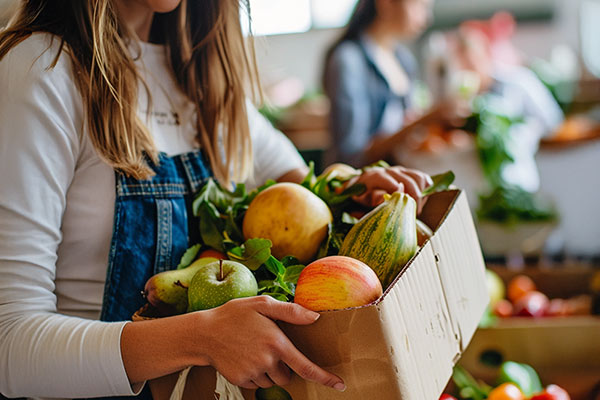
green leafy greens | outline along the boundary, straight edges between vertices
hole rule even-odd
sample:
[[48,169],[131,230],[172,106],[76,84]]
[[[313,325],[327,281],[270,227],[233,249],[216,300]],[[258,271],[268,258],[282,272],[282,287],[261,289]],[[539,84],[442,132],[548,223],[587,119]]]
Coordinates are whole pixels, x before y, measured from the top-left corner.
[[510,148],[511,130],[515,125],[525,122],[522,117],[511,117],[505,114],[491,95],[480,95],[474,104],[475,112],[470,120],[470,129],[476,131],[476,145],[483,174],[489,187],[487,192],[479,195],[479,205],[476,212],[479,219],[509,224],[513,224],[523,221],[545,221],[557,219],[557,214],[553,206],[548,202],[541,198],[539,194],[531,193],[505,181],[502,175],[503,168],[514,161]]

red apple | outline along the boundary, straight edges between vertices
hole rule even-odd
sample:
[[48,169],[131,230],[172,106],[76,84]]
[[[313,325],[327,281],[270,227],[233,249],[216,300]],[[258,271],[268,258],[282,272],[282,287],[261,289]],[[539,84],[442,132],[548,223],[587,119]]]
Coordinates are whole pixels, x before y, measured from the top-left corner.
[[375,272],[363,262],[346,256],[330,256],[317,260],[306,266],[300,274],[296,288],[294,302],[314,311],[332,310],[363,306],[377,300],[382,294],[382,286]]
[[228,260],[228,259],[227,255],[219,251],[212,249],[206,249],[199,254],[197,258],[199,259],[202,258],[207,258],[209,257],[214,258],[218,260]]
[[549,301],[548,297],[544,294],[538,291],[532,291],[525,294],[517,300],[514,306],[514,315],[518,316],[533,317],[541,317],[545,315],[549,305]]

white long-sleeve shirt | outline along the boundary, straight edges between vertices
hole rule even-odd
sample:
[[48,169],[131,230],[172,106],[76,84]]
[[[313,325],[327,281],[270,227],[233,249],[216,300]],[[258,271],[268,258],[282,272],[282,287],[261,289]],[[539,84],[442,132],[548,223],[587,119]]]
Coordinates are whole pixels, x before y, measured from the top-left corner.
[[[112,232],[115,191],[115,172],[99,158],[89,139],[81,97],[74,82],[69,56],[63,53],[54,69],[49,67],[57,54],[59,40],[46,33],[37,33],[13,48],[0,62],[0,392],[9,397],[45,397],[64,398],[127,395],[134,394],[125,372],[120,351],[120,336],[125,322],[109,323],[97,321],[100,313]],[[140,117],[146,121],[159,150],[171,155],[191,151],[194,147],[193,107],[177,88],[161,46],[141,43],[142,56],[136,63],[152,93],[153,109],[147,114],[144,88],[140,88]],[[255,161],[255,183],[278,177],[305,164],[288,139],[273,128],[252,106],[248,109]],[[175,123],[172,111],[180,113],[181,126]]]

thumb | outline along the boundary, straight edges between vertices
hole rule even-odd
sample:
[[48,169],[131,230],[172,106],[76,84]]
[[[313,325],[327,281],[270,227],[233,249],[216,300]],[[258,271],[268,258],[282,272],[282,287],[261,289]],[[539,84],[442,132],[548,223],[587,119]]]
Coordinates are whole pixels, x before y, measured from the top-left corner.
[[265,316],[275,321],[282,321],[298,325],[307,325],[316,321],[320,316],[320,314],[305,308],[298,304],[279,301],[269,296],[263,296],[267,298],[260,303],[262,303],[258,311]]

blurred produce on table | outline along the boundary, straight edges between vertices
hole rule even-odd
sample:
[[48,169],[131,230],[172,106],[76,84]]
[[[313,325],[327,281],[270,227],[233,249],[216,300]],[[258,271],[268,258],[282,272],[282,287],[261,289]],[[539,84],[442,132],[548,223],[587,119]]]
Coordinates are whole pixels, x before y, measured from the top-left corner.
[[[454,368],[452,379],[452,386],[446,390],[454,393],[458,399],[475,400],[572,400],[567,390],[555,384],[548,384],[544,387],[538,373],[531,365],[512,361],[505,361],[497,366],[497,372],[492,384],[481,379],[477,379],[468,371],[459,365]],[[443,394],[440,400],[444,399]]]
[[[600,269],[593,276],[591,268],[584,276],[581,272],[572,271],[568,269],[562,272],[562,278],[572,280],[576,277],[581,279],[577,282],[581,285],[569,293],[557,295],[553,286],[561,283],[549,281],[547,277],[542,283],[549,286],[549,293],[539,287],[529,274],[530,268],[518,273],[513,271],[509,274],[503,266],[495,269],[486,269],[487,283],[490,296],[489,312],[492,318],[486,323],[491,326],[498,322],[494,317],[506,318],[513,317],[562,317],[584,315],[600,314],[600,310],[593,306],[594,302],[598,303],[600,292]],[[542,275],[538,272],[536,279],[545,279],[540,276],[553,276],[548,273]],[[499,271],[504,279],[496,272]]]
[[506,302],[510,302],[510,313],[487,321],[487,326],[479,328],[458,363],[477,378],[495,384],[502,363],[509,360],[534,366],[544,384],[556,384],[567,390],[573,400],[596,400],[600,386],[600,320],[598,304],[600,300],[600,269],[597,264],[566,264],[559,268],[544,265],[526,268],[520,271],[511,270],[501,265],[488,265],[488,288],[490,295],[490,308],[499,311]]

